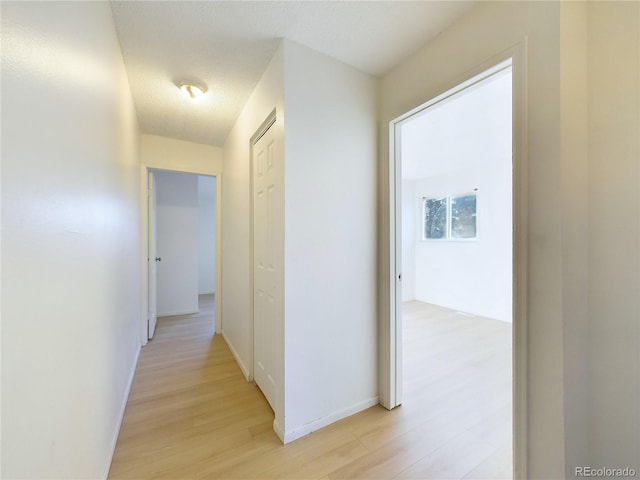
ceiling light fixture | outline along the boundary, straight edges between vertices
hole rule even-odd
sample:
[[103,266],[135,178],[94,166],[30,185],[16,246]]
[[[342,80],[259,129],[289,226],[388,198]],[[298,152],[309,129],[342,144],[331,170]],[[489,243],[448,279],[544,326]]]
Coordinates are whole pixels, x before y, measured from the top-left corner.
[[192,83],[181,82],[179,85],[180,90],[190,97],[193,101],[200,99],[204,94],[207,91],[206,86],[197,85]]

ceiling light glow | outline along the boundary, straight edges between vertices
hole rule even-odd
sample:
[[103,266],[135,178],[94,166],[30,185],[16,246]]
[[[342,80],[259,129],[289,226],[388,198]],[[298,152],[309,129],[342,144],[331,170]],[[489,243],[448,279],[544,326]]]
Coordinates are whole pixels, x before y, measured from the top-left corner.
[[179,86],[180,90],[184,92],[191,99],[195,101],[199,99],[203,96],[206,91],[206,87],[200,85],[196,85],[191,83],[182,82]]

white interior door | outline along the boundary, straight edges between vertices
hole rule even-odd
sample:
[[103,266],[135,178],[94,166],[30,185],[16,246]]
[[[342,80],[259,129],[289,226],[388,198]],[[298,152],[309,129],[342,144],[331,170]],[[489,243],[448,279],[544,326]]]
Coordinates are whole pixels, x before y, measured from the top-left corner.
[[283,217],[284,213],[282,208],[283,178],[280,172],[282,168],[278,159],[276,138],[274,128],[270,128],[254,145],[252,157],[254,182],[253,200],[254,206],[253,214],[254,250],[253,260],[254,278],[254,379],[275,411],[276,386],[279,376],[276,371],[277,359],[277,332],[282,316],[283,287],[282,282]]
[[153,172],[149,171],[148,176],[148,339],[152,339],[155,332],[157,320],[157,261],[159,261],[159,257],[157,257],[156,244],[156,200],[155,177]]

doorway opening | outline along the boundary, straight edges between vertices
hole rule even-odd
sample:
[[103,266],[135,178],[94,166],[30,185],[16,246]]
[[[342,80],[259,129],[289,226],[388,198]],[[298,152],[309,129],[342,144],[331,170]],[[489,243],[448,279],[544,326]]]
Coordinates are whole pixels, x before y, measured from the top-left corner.
[[[392,252],[391,271],[395,279],[392,295],[391,351],[395,350],[395,366],[392,362],[391,406],[403,404],[403,409],[416,409],[416,419],[437,415],[449,419],[438,433],[454,452],[459,447],[469,459],[460,474],[496,478],[512,478],[514,461],[514,384],[516,323],[520,321],[516,312],[515,272],[522,269],[514,268],[515,237],[514,218],[515,129],[514,90],[520,93],[513,80],[513,60],[509,58],[397,119],[391,123],[392,180],[393,230],[395,234],[395,246]],[[425,471],[413,472],[417,475],[429,475],[428,467]]]
[[163,317],[163,323],[186,325],[197,322],[201,323],[197,330],[202,334],[210,331],[212,336],[215,331],[214,297],[216,286],[216,177],[188,173],[153,170],[148,171],[148,340],[154,337],[158,317]]

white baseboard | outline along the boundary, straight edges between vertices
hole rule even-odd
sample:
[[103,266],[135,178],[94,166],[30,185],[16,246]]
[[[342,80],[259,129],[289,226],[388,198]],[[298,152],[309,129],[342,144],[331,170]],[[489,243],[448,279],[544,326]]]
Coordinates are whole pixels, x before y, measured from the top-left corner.
[[251,381],[250,373],[249,369],[245,365],[237,352],[235,348],[223,330],[222,332],[222,336],[231,352],[247,381]]
[[278,423],[276,419],[274,419],[273,424],[273,429],[276,434],[280,439],[283,444],[285,443],[284,438],[285,440],[285,433],[283,427]]
[[329,415],[313,421],[305,425],[300,426],[284,432],[281,427],[274,422],[274,430],[284,443],[286,444],[349,416],[376,405],[379,403],[379,397],[376,396],[360,402],[350,407],[333,413]]
[[142,347],[139,346],[135,355],[133,365],[129,377],[125,391],[125,394],[121,405],[117,423],[113,438],[112,439],[110,451],[102,478],[106,480],[108,476],[115,451],[119,435],[123,421],[127,404],[133,383],[138,362]]
[[161,317],[174,316],[181,315],[194,314],[199,312],[198,308],[194,309],[196,310],[184,310],[165,312],[159,312],[157,313],[157,317]]

